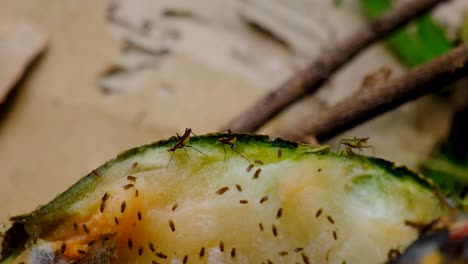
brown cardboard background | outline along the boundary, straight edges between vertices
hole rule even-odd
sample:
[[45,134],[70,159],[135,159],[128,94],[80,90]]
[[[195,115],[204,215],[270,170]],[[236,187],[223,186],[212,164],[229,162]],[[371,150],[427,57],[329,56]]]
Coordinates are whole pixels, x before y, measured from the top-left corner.
[[[8,103],[0,110],[0,223],[9,216],[30,211],[40,204],[46,203],[85,174],[123,150],[171,136],[187,127],[192,127],[197,134],[216,130],[267,91],[280,83],[329,44],[364,22],[351,2],[349,9],[337,11],[323,1],[302,1],[274,2],[271,9],[265,9],[266,2],[227,0],[220,6],[220,1],[182,1],[120,0],[117,16],[126,26],[106,21],[107,0],[0,0],[0,19],[27,19],[49,37],[49,49],[28,74]],[[433,97],[426,98],[405,106],[348,133],[342,137],[369,136],[378,156],[398,161],[413,167],[430,152],[432,148],[447,131],[452,110],[450,104]],[[383,65],[391,67],[395,76],[405,70],[382,46],[376,45],[364,53],[347,66],[313,98],[308,98],[283,114],[261,131],[265,133],[290,124],[294,118],[300,118],[305,112],[316,111],[323,105],[330,105],[358,89],[362,77]],[[145,56],[153,65],[143,69],[128,67],[129,62],[136,59],[123,53],[124,42],[134,35],[140,39],[139,26],[145,19],[153,21],[152,32],[158,35],[149,45],[170,49],[169,55]],[[131,80],[121,91],[108,94],[100,92],[101,74],[116,66],[126,68],[123,80]],[[277,33],[285,37],[290,46],[286,47],[246,26],[242,16],[276,27]],[[194,17],[163,17],[160,11],[167,7],[188,9]],[[320,11],[311,16],[300,11],[305,3]],[[315,34],[300,34],[307,24],[314,25]],[[181,36],[174,39],[161,34],[172,29]],[[331,23],[326,15],[334,17]],[[301,23],[292,23],[298,18]]]

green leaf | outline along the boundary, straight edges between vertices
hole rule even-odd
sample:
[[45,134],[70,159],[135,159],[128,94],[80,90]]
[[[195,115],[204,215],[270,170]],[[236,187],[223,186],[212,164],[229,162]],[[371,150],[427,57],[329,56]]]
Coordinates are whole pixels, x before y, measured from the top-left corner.
[[[412,67],[421,64],[446,52],[452,48],[452,45],[446,36],[442,28],[428,15],[424,15],[413,23],[398,30],[387,38],[386,43],[398,58],[407,66]],[[391,9],[391,1],[387,0],[361,0],[364,11],[369,17],[373,18],[377,17]]]
[[451,195],[456,200],[460,201],[463,205],[468,206],[468,143],[466,140],[466,136],[468,132],[468,127],[466,122],[468,115],[468,107],[457,112],[452,122],[452,127],[448,137],[445,142],[434,157],[424,162],[422,168],[425,175],[433,180],[437,184],[447,193]]
[[426,50],[430,52],[428,59],[439,56],[444,53],[448,51],[452,48],[452,45],[447,38],[442,28],[428,15],[425,15],[416,21],[417,26],[418,34],[422,43],[427,48]]
[[434,183],[438,185],[445,194],[450,196],[464,205],[468,205],[468,165],[459,164],[450,159],[443,154],[440,154],[436,157],[428,160],[423,164],[422,169],[423,174],[427,177],[432,179]]
[[411,67],[415,66],[424,62],[427,56],[425,49],[420,42],[411,35],[408,30],[401,30],[396,32],[386,39],[387,44],[396,56],[406,65]]
[[361,0],[362,5],[367,16],[374,18],[379,16],[391,8],[391,2],[388,0]]

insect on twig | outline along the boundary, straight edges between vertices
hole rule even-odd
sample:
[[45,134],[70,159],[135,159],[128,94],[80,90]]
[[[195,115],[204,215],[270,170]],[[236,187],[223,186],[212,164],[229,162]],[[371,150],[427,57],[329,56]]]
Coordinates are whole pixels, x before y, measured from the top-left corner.
[[341,139],[339,144],[338,147],[338,153],[340,150],[340,146],[343,145],[345,146],[345,151],[348,153],[355,153],[351,150],[353,149],[357,149],[359,150],[359,154],[362,154],[362,149],[365,148],[371,148],[373,151],[373,156],[375,156],[375,150],[374,146],[368,145],[367,144],[369,137],[359,138],[355,137],[352,139]]
[[227,136],[219,138],[217,143],[213,149],[216,148],[217,145],[220,144],[223,146],[224,156],[224,162],[226,158],[226,152],[225,145],[229,145],[232,151],[236,152],[238,154],[242,157],[249,162],[250,162],[245,156],[236,150],[234,149],[234,145],[237,141],[237,134],[232,132],[230,129],[226,129],[228,130],[224,130],[227,132]]
[[168,152],[172,152],[172,154],[168,164],[167,166],[168,168],[170,164],[177,149],[182,149],[184,150],[186,154],[188,159],[190,159],[190,158],[185,148],[185,147],[189,147],[197,151],[201,154],[207,156],[199,150],[192,146],[188,145],[190,141],[190,135],[192,134],[196,136],[192,131],[190,128],[186,128],[184,133],[181,137],[177,132],[177,143],[176,143],[171,147],[167,149]]

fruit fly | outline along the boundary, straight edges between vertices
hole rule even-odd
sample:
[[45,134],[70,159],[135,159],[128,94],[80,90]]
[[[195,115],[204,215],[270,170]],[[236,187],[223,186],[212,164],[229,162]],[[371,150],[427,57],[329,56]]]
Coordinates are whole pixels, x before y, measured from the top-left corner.
[[168,152],[172,152],[172,154],[168,164],[167,167],[169,167],[175,152],[178,149],[182,149],[184,150],[186,154],[188,159],[190,159],[190,158],[185,148],[185,147],[189,147],[192,148],[197,151],[201,154],[207,156],[199,150],[192,146],[188,145],[190,141],[190,136],[191,134],[195,135],[190,128],[186,128],[184,133],[181,137],[179,134],[175,134],[177,135],[177,139],[178,141],[171,147],[167,149]]
[[225,145],[229,145],[232,151],[236,152],[238,154],[242,157],[249,162],[249,160],[242,154],[236,150],[234,149],[234,145],[237,141],[237,134],[232,132],[229,128],[227,131],[226,129],[227,135],[227,136],[219,138],[218,141],[218,142],[215,146],[215,147],[219,144],[221,144],[223,146],[224,156],[224,162],[226,158],[226,154]]
[[339,144],[338,147],[338,153],[340,150],[340,146],[343,145],[345,146],[345,151],[348,153],[353,153],[352,149],[358,149],[360,154],[362,153],[362,149],[365,148],[371,148],[373,151],[373,156],[375,156],[375,150],[374,146],[367,145],[367,143],[369,139],[369,137],[359,138],[354,137],[353,139],[341,139]]

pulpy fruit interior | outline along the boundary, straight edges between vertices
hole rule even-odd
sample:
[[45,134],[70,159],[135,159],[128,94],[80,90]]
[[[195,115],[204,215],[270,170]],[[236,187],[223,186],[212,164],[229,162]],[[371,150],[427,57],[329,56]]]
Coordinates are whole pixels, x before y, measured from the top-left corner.
[[12,217],[12,226],[4,235],[1,263],[250,263],[383,263],[391,250],[403,250],[417,238],[417,230],[404,224],[405,220],[427,224],[447,211],[432,192],[432,186],[428,181],[404,168],[383,160],[355,155],[333,153],[328,147],[317,147],[280,140],[269,141],[267,136],[237,134],[233,149],[219,140],[227,134],[210,134],[191,138],[190,143],[168,153],[179,142],[176,138],[129,150],[89,174],[52,201],[29,214]]

